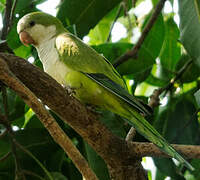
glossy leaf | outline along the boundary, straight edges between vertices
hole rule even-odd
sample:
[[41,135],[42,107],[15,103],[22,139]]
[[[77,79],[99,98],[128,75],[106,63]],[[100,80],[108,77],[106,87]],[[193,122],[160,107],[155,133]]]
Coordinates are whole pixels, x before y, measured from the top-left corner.
[[194,61],[198,66],[200,69],[200,35],[199,37],[200,31],[200,25],[199,12],[199,8],[197,8],[197,1],[195,0],[179,0],[179,7],[180,21],[181,41],[183,45],[187,51]]
[[[196,110],[194,105],[191,100],[192,96],[188,94],[186,94],[181,97],[177,98],[171,98],[165,107],[161,107],[157,116],[154,123],[154,127],[171,143],[182,144],[196,144],[198,140],[198,124],[196,116],[194,116]],[[168,174],[168,175],[177,179],[182,178],[178,176],[177,169],[171,167],[175,166],[174,165],[173,161],[166,159],[160,158],[159,160],[158,157],[155,161],[156,165],[157,163],[157,168],[164,174]]]
[[65,0],[61,2],[59,10],[57,14],[57,17],[63,22],[65,26],[71,26],[75,25],[76,32],[79,37],[82,37],[88,33],[91,28],[95,27],[95,26],[101,19],[103,17],[112,9],[116,6],[122,1],[120,0],[113,1],[111,0],[104,1],[104,3],[103,4],[101,0],[85,0],[84,3],[80,0],[72,0],[74,1],[69,0]]
[[86,35],[90,38],[89,43],[91,45],[97,45],[105,43],[107,39],[108,35],[110,31],[110,28],[114,18],[115,18],[117,11],[119,7],[118,6],[116,7],[105,16],[101,20],[94,28],[90,30],[88,35]]
[[166,69],[172,72],[174,71],[177,63],[180,58],[181,54],[180,44],[178,42],[179,34],[179,30],[177,26],[172,18],[169,18],[165,23],[165,37],[162,48],[160,54],[160,61],[162,66]]
[[199,107],[200,107],[200,90],[196,91],[198,92],[195,92],[194,96],[195,96],[196,101]]
[[194,100],[190,94],[186,94],[181,97],[177,98],[171,98],[168,103],[166,107],[161,108],[159,115],[156,119],[155,123],[155,127],[158,128],[159,132],[171,143],[183,143],[187,144],[187,143],[191,144],[195,144],[196,143],[198,124],[196,117],[194,115],[196,111],[196,109],[192,101],[194,101]]
[[85,142],[85,148],[86,156],[90,166],[93,170],[99,179],[107,180],[111,180],[110,179],[108,172],[107,167],[105,163],[99,155]]
[[[190,64],[185,70],[180,78],[180,81],[183,83],[187,83],[197,80],[200,75],[200,71],[198,66],[197,66],[194,62]],[[189,55],[183,54],[180,59],[176,66],[176,72],[177,72],[187,63],[191,60],[191,57]]]

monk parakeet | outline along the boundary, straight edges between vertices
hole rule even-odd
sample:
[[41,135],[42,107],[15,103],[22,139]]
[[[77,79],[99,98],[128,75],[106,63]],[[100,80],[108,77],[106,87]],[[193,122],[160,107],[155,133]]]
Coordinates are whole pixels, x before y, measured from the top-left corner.
[[20,40],[26,45],[31,44],[36,47],[40,59],[46,72],[61,84],[74,90],[74,96],[82,102],[82,103],[94,105],[111,111],[127,119],[127,121],[130,125],[134,126],[139,133],[159,147],[160,149],[187,166],[188,168],[193,169],[193,167],[180,155],[169,144],[144,118],[143,115],[150,114],[149,109],[142,103],[128,93],[124,81],[108,60],[94,50],[68,31],[56,17],[40,12],[35,12],[26,15],[19,20],[17,27],[17,31],[20,37]]

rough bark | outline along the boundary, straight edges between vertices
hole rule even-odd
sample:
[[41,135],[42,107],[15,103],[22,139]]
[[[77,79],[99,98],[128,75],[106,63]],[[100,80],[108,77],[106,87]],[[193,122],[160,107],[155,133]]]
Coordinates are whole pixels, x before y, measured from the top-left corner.
[[11,71],[15,74],[17,78],[27,86],[39,99],[56,113],[60,116],[60,118],[73,128],[77,132],[85,139],[104,160],[108,166],[109,171],[112,179],[119,180],[140,180],[147,179],[146,173],[140,163],[141,159],[135,156],[133,149],[130,149],[128,145],[125,141],[114,135],[109,131],[107,127],[98,120],[98,116],[90,111],[83,105],[73,97],[69,96],[64,88],[48,75],[35,66],[31,64],[23,59],[9,54],[0,53],[0,57],[6,61]]

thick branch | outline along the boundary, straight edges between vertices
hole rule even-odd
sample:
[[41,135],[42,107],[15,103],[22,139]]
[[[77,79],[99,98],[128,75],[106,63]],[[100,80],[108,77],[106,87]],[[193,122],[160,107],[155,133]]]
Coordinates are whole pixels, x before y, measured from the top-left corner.
[[134,47],[133,48],[133,49],[124,54],[117,59],[116,60],[113,65],[115,66],[113,67],[116,67],[125,62],[130,58],[137,58],[138,53],[141,47],[149,32],[153,26],[163,7],[166,0],[160,0],[157,5],[148,23],[145,27],[138,41]]
[[[132,142],[129,142],[129,147],[133,149],[138,157],[150,156],[155,157],[170,157],[167,154],[162,152],[158,147],[151,143]],[[172,144],[172,145],[175,149],[186,157],[186,158],[191,159],[193,158],[200,159],[200,146],[194,145],[182,145]]]
[[45,108],[42,103],[40,103],[35,95],[25,86],[11,73],[6,63],[3,59],[0,58],[0,77],[1,81],[14,90],[33,110],[49,132],[56,142],[59,144],[72,160],[76,166],[82,174],[87,180],[97,180],[97,179],[96,175],[92,172],[87,163],[80,153],[76,148],[71,141],[66,135],[53,118],[48,112]]
[[67,94],[65,89],[47,74],[43,72],[38,68],[21,58],[6,54],[0,53],[0,57],[6,61],[8,65],[10,70],[45,104],[58,114],[58,115],[84,138],[106,162],[109,168],[112,178],[116,180],[128,180],[132,179],[137,180],[141,180],[146,179],[145,172],[142,167],[140,161],[142,160],[137,158],[129,147],[128,147],[126,142],[113,135],[98,119],[97,115],[94,114],[88,110],[75,99]]
[[[0,57],[6,60],[7,63],[12,72],[33,92],[46,104],[53,110],[66,122],[82,136],[96,151],[107,163],[113,178],[123,180],[136,179],[145,179],[144,172],[140,164],[140,157],[148,155],[153,155],[157,156],[163,155],[163,153],[157,154],[160,150],[150,143],[139,143],[136,145],[129,145],[133,143],[127,143],[115,136],[99,121],[97,116],[88,110],[75,99],[67,94],[65,90],[54,80],[45,73],[40,70],[26,61],[13,55],[3,54],[0,53]],[[195,148],[191,148],[191,146],[182,146],[181,152],[189,158],[193,157],[193,154],[198,153],[197,148],[199,146],[195,146]],[[190,149],[191,153],[187,153],[188,149]],[[154,149],[158,152],[153,153]],[[144,147],[150,147],[148,149]],[[199,158],[198,154],[196,157]]]

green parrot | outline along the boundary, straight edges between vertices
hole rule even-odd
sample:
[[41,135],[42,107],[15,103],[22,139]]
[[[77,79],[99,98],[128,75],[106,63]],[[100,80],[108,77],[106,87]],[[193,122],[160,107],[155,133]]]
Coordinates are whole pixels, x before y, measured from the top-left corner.
[[44,71],[54,78],[59,83],[73,90],[73,95],[83,103],[94,105],[113,112],[125,118],[130,125],[136,128],[139,133],[159,147],[163,151],[180,162],[193,171],[193,167],[180,155],[176,151],[142,116],[151,114],[150,109],[145,105],[129,94],[126,88],[124,81],[108,60],[68,31],[56,17],[40,12],[34,12],[26,15],[20,19],[17,25],[17,31],[23,44],[27,45],[32,44],[37,50],[40,59],[44,67]]

